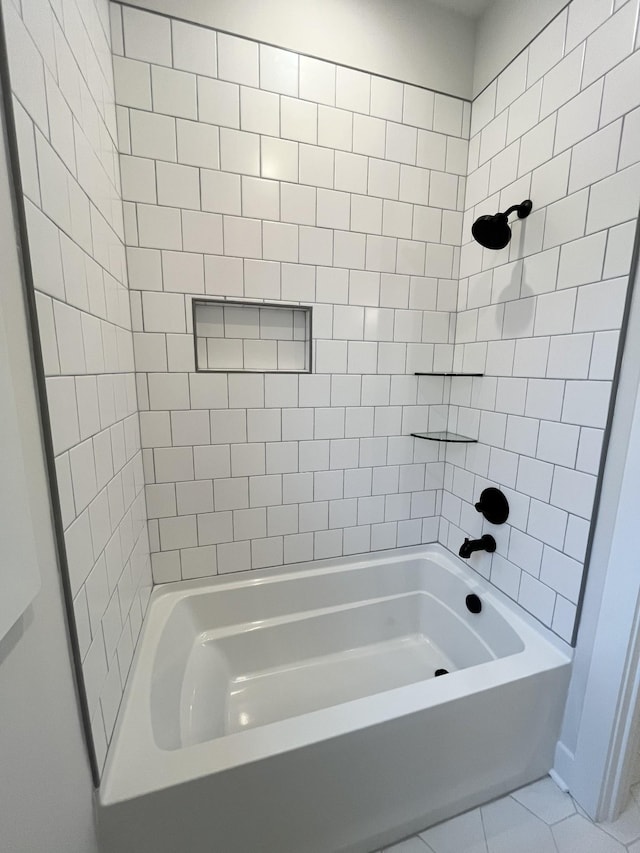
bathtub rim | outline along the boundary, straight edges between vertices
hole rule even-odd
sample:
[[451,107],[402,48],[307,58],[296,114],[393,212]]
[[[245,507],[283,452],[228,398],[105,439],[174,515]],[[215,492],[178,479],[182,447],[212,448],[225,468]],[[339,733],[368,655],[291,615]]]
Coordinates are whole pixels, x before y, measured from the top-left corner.
[[[97,799],[99,807],[105,807],[247,764],[384,723],[391,719],[406,716],[548,670],[570,665],[574,649],[441,545],[434,543],[256,570],[249,573],[240,573],[168,583],[154,587],[137,648],[131,666],[112,741],[109,748]],[[523,641],[524,649],[517,653],[452,673],[445,679],[429,679],[275,722],[256,728],[173,750],[162,749],[155,743],[149,707],[154,658],[160,636],[175,605],[182,599],[221,587],[242,588],[313,573],[326,574],[363,568],[372,563],[386,563],[391,556],[404,560],[419,558],[431,560],[462,579],[471,592],[476,592],[506,620]]]
[[[385,563],[391,556],[396,555],[403,559],[427,557],[462,578],[472,592],[482,592],[482,596],[493,605],[500,605],[497,609],[506,618],[521,622],[541,636],[561,651],[572,657],[573,647],[472,567],[472,563],[461,559],[439,543],[428,543],[419,545],[406,546],[366,553],[287,564],[271,567],[157,584],[153,587],[144,621],[146,627],[153,611],[160,611],[165,620],[174,604],[165,611],[167,598],[179,600],[203,591],[214,590],[220,586],[230,589],[261,585],[277,579],[284,580],[311,573],[328,574],[342,570],[363,568],[372,563]],[[142,634],[132,661],[131,673],[142,643]]]

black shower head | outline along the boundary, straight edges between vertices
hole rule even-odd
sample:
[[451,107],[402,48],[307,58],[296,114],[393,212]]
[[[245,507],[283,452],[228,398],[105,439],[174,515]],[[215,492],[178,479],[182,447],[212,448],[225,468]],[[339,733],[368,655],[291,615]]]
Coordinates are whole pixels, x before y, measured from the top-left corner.
[[506,212],[493,215],[484,215],[478,218],[472,226],[472,235],[479,244],[486,248],[498,250],[507,246],[511,238],[511,231],[508,221],[508,216],[515,211],[520,219],[527,217],[532,210],[532,200],[525,200],[521,204],[510,207]]

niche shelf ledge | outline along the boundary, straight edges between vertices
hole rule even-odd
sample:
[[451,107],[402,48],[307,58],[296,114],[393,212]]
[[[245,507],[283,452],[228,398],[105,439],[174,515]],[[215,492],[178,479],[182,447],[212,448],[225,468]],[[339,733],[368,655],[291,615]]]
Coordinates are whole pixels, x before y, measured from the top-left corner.
[[483,377],[485,373],[461,372],[415,372],[414,375],[419,376],[432,376],[455,377]]
[[446,431],[419,432],[411,433],[411,436],[422,439],[427,440],[445,443],[477,443],[478,439],[473,438],[445,430]]

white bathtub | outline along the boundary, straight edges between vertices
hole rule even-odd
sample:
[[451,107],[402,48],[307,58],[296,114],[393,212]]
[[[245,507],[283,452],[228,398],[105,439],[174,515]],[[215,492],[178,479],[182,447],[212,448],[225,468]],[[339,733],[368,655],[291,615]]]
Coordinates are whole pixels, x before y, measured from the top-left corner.
[[[551,767],[571,665],[568,651],[440,546],[432,545],[333,561],[155,588],[110,750],[97,806],[102,850],[110,853],[367,853],[544,775]],[[479,595],[483,611],[473,615],[465,605],[467,594]],[[441,667],[450,673],[433,677]]]

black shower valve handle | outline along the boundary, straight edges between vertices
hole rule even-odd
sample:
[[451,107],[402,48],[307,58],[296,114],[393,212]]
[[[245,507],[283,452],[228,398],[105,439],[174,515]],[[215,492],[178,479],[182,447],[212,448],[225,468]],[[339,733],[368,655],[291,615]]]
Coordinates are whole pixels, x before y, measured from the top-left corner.
[[503,524],[507,519],[509,515],[509,505],[507,500],[503,493],[498,489],[494,487],[488,487],[482,491],[479,501],[475,503],[475,509],[484,516],[485,519],[491,523],[496,525]]
[[474,505],[477,512],[484,514],[491,506],[491,502],[488,498],[484,491],[481,494],[480,499]]

